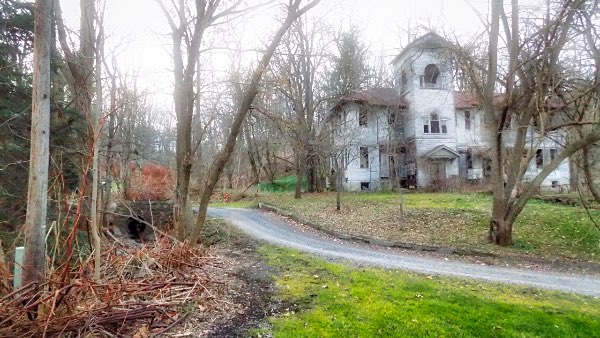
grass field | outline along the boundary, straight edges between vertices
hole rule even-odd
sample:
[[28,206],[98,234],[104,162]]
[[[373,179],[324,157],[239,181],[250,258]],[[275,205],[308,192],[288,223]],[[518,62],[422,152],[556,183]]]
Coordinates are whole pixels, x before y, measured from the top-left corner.
[[[273,337],[600,337],[600,300],[557,292],[549,292],[531,288],[502,285],[434,276],[428,276],[371,268],[355,268],[328,262],[287,249],[264,245],[259,251],[267,260],[269,265],[278,271],[276,281],[279,290],[276,297],[286,304],[283,314],[270,318]],[[264,332],[259,329],[254,332],[253,336],[261,336]]]
[[[335,193],[322,194],[306,194],[299,200],[295,200],[291,194],[261,194],[259,200],[279,207],[332,230],[381,239],[413,243],[446,246],[490,252],[537,256],[551,259],[560,257],[588,261],[600,262],[600,231],[593,224],[583,208],[556,204],[532,199],[514,225],[514,246],[507,248],[502,248],[486,243],[492,196],[476,193],[409,193],[401,195],[388,193],[349,193],[343,195],[341,211],[335,211]],[[593,210],[592,215],[596,220],[600,220],[600,210]],[[400,214],[400,201],[404,201],[404,215]]]

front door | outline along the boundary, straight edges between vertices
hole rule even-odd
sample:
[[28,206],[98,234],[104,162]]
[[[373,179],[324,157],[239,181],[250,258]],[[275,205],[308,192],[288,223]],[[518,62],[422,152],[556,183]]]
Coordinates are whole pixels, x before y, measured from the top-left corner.
[[446,163],[444,162],[432,162],[431,165],[431,173],[432,185],[438,187],[443,186],[444,183],[446,178]]

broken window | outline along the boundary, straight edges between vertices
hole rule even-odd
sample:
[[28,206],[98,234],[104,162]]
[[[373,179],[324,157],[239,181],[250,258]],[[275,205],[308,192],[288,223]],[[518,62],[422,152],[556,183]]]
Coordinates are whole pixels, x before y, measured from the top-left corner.
[[430,121],[431,133],[440,133],[440,124],[439,117],[437,113],[431,113],[430,116]]
[[441,122],[441,132],[444,134],[448,133],[447,132],[447,119],[442,119]]
[[541,149],[537,149],[535,159],[536,163],[536,167],[537,169],[541,169],[544,165],[543,154],[543,150]]
[[366,109],[361,109],[359,113],[359,126],[367,126],[367,113]]
[[439,68],[434,64],[430,64],[425,67],[424,74],[421,78],[421,87],[428,88],[433,88],[437,87],[437,80],[440,73]]
[[444,134],[448,132],[447,125],[447,119],[440,119],[437,113],[434,112],[429,115],[429,118],[423,118],[423,133],[427,134],[428,133],[436,133],[434,134],[444,133]]
[[466,111],[464,112],[465,128],[466,130],[470,130],[471,128],[471,116],[470,111]]
[[360,183],[361,187],[361,191],[368,191],[369,189],[370,183],[368,182],[362,182]]
[[473,162],[472,155],[472,151],[471,149],[467,149],[466,156],[466,161],[467,169],[473,169]]
[[393,126],[396,122],[396,114],[395,112],[390,110],[388,113],[388,124],[389,126]]
[[369,157],[368,148],[366,147],[360,147],[359,151],[360,153],[360,168],[363,169],[369,168]]
[[550,161],[552,161],[556,158],[557,150],[556,148],[551,148],[550,150],[549,148]]

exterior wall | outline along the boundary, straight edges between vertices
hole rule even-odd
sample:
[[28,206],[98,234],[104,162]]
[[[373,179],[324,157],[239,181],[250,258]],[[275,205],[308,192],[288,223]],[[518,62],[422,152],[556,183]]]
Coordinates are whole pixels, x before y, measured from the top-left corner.
[[[419,187],[431,186],[431,172],[433,163],[443,163],[447,179],[458,178],[475,180],[484,178],[486,162],[484,155],[487,144],[487,133],[483,111],[476,108],[469,109],[455,108],[452,65],[442,49],[416,49],[402,54],[402,58],[394,61],[395,73],[399,80],[403,72],[406,76],[406,82],[400,81],[398,90],[409,105],[403,116],[404,140],[398,140],[406,143],[406,152],[403,156],[403,167],[410,185],[415,184]],[[387,118],[388,110],[384,107],[368,106],[367,126],[359,126],[358,119],[361,106],[355,103],[348,103],[344,108],[347,114],[347,123],[342,127],[346,130],[338,135],[334,142],[345,144],[349,154],[348,163],[344,175],[344,189],[350,191],[361,191],[361,182],[369,182],[369,190],[379,190],[383,184],[380,162],[379,146],[389,143]],[[570,174],[568,160],[566,160],[544,180],[542,186],[560,185],[568,185]],[[531,128],[528,137],[528,142],[544,152],[544,163],[550,160],[550,149],[561,149],[560,143],[549,139],[541,141]],[[440,120],[446,120],[447,133],[424,133],[423,122],[433,110],[438,113]],[[460,154],[459,158],[444,160],[435,160],[423,156],[441,144]],[[436,86],[421,86],[421,80],[425,67],[430,64],[436,64],[440,72]],[[359,147],[364,146],[369,149],[369,168],[360,168]],[[537,167],[534,155],[524,179],[531,179],[542,170]],[[514,141],[515,131],[510,129],[505,134],[506,145]],[[465,127],[465,111],[470,112],[470,130]],[[416,167],[416,182],[410,181],[415,177],[410,175],[408,167]],[[471,150],[472,168],[467,167],[467,152]],[[553,135],[553,139],[561,139],[560,135]]]
[[[465,150],[469,147],[486,147],[487,145],[486,133],[483,116],[484,112],[476,108],[472,109],[456,109],[455,116],[455,126],[457,147],[459,151]],[[470,129],[466,129],[465,114],[468,110],[470,114]]]
[[[334,141],[338,145],[348,149],[347,164],[344,172],[343,187],[346,191],[361,191],[361,183],[369,183],[369,190],[379,190],[381,187],[381,175],[379,145],[389,143],[390,128],[388,124],[388,107],[371,106],[365,107],[355,103],[348,103],[344,108],[346,115],[346,121],[337,135]],[[359,150],[360,147],[368,147],[369,164],[368,168],[360,168],[361,161]],[[360,110],[366,108],[367,110],[367,126],[359,126],[359,118]]]
[[[456,151],[457,147],[457,131],[454,92],[452,82],[452,64],[444,56],[444,52],[439,49],[426,49],[409,53],[401,60],[397,64],[400,73],[404,72],[408,80],[403,89],[410,104],[407,120],[406,136],[414,139],[416,149],[417,187],[430,186],[430,173],[432,160],[423,157],[423,155],[442,144]],[[423,122],[429,120],[431,112],[437,112],[441,124],[444,119],[447,129],[447,133],[424,133]],[[430,64],[436,64],[440,71],[436,85],[431,88],[421,85],[421,77],[424,73],[425,67]],[[459,164],[457,159],[446,161],[445,168],[447,178],[459,175]]]

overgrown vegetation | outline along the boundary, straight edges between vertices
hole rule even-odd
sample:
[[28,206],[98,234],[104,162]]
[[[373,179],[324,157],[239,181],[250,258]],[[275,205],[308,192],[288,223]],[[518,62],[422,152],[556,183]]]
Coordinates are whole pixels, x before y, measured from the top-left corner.
[[220,219],[212,218],[208,218],[205,226],[201,235],[201,239],[204,246],[210,246],[222,243],[227,243],[231,241],[236,239],[240,233],[238,230],[224,220]]
[[[263,192],[292,192],[294,191],[297,179],[295,175],[291,175],[277,179],[272,182],[267,182],[259,183],[259,190]],[[305,190],[307,185],[307,181],[304,177],[302,184],[302,189]]]
[[[568,206],[532,199],[515,223],[515,241],[514,246],[503,248],[489,244],[487,240],[488,223],[491,205],[491,196],[477,193],[447,193],[443,194],[423,193],[411,193],[400,195],[390,193],[356,194],[344,194],[341,212],[335,211],[335,194],[307,194],[300,200],[295,200],[288,194],[262,194],[258,200],[275,205],[329,229],[387,240],[461,248],[508,254],[524,254],[550,258],[562,257],[583,260],[600,261],[600,233],[590,220],[584,208],[576,206]],[[591,216],[596,219],[600,219],[600,210],[590,210]],[[404,199],[404,215],[402,215],[399,206],[400,198]]]
[[[394,337],[398,336],[407,337],[595,337],[600,331],[600,300],[556,292],[550,292],[531,288],[499,285],[476,281],[469,281],[370,268],[365,269],[327,262],[291,250],[264,245],[259,251],[267,258],[269,264],[279,270],[276,280],[279,292],[277,297],[287,305],[287,311],[270,319],[274,337],[373,337],[377,336]],[[253,333],[257,335],[265,332],[258,330]]]

